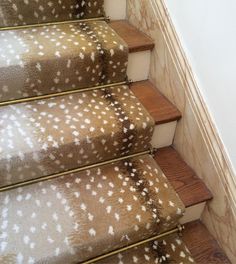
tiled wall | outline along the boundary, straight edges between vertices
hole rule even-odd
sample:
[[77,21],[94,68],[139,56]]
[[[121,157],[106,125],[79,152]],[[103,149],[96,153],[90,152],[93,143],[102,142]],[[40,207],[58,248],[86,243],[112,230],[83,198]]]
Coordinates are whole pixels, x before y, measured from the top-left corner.
[[156,45],[152,55],[150,78],[153,82],[164,95],[177,106],[182,113],[183,117],[178,125],[174,143],[175,147],[186,161],[204,181],[212,192],[214,197],[213,201],[209,203],[202,218],[210,231],[218,240],[233,263],[236,263],[236,187],[232,171],[228,162],[222,145],[210,118],[206,107],[195,82],[190,68],[173,29],[168,13],[162,0],[128,0],[128,15],[129,21],[154,39]]

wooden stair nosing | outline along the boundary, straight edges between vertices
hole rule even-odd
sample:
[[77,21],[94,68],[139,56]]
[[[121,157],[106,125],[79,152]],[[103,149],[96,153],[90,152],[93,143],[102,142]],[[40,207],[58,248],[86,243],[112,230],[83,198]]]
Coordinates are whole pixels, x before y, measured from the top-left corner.
[[168,122],[177,121],[181,118],[181,112],[167,99],[158,91],[150,81],[139,81],[141,82],[136,82],[131,85],[131,90],[147,110],[153,118],[155,121],[156,125],[163,124]]
[[194,172],[182,159],[178,152],[171,147],[167,147],[162,149],[159,149],[155,155],[155,159],[158,164],[172,185],[187,208],[207,201],[211,200],[213,197],[211,193],[204,183]]
[[140,31],[135,27],[131,25],[128,21],[124,20],[115,20],[117,21],[112,21],[110,22],[110,26],[114,29],[119,36],[123,38],[123,39],[128,45],[130,54],[131,53],[145,51],[153,49],[155,45],[153,40],[148,36],[144,33]]
[[183,233],[183,237],[182,238],[192,255],[197,264],[229,264],[231,263],[228,258],[224,252],[220,247],[218,243],[209,232],[205,226],[199,221],[195,221],[185,225],[185,229]]

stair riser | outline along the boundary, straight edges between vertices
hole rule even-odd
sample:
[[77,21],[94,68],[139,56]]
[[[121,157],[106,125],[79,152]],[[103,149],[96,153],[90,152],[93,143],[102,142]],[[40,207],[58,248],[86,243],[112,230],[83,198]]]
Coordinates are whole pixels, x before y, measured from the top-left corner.
[[148,79],[150,64],[151,55],[151,51],[147,50],[149,51],[145,51],[139,52],[129,53],[128,61],[128,65],[127,74],[129,78],[130,80],[131,78],[134,82],[147,80]]
[[156,125],[155,128],[151,143],[154,148],[161,148],[169,146],[171,146],[173,142],[174,137],[177,124],[177,121],[173,121],[175,122],[169,122],[164,124]]
[[[146,80],[148,79],[149,70],[151,55],[151,51],[141,51],[143,52],[139,52],[129,53],[128,62],[128,68],[127,72],[128,78],[133,80],[135,82]],[[152,146],[156,148],[160,148],[165,147],[172,145],[174,137],[177,124],[177,120],[173,122],[169,122],[164,124],[156,125],[152,140]]]
[[184,224],[189,223],[193,221],[201,219],[201,217],[206,205],[206,202],[205,202],[186,208],[186,211],[184,216],[180,221],[181,224]]
[[[126,17],[126,0],[119,0],[119,2],[112,0],[105,0],[104,3],[105,4],[104,7],[107,17],[108,15],[111,19],[112,20],[118,20],[125,19]],[[118,6],[117,4],[118,2]]]
[[[0,158],[0,181],[2,186],[50,175],[83,166],[100,162],[133,153],[137,153],[148,148],[151,140],[155,124],[146,111],[130,91],[128,86],[110,88],[109,92],[99,90],[62,97],[52,98],[45,101],[37,101],[25,104],[4,107],[0,108]],[[125,106],[121,106],[125,98]],[[73,119],[67,113],[72,113]],[[13,121],[18,119],[18,123]],[[7,144],[10,140],[11,144]],[[14,137],[7,136],[14,135]]]

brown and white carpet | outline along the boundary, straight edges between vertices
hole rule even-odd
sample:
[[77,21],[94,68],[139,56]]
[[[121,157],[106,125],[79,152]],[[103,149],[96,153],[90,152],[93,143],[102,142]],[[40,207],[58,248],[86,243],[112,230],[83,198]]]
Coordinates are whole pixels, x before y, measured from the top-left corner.
[[[137,157],[115,162],[95,168],[18,188],[0,192],[0,263],[6,264],[61,263],[81,263],[85,261],[162,233],[176,227],[185,210],[184,205],[151,155],[141,155]],[[148,150],[154,129],[154,121],[127,86],[112,86],[108,88],[78,93],[24,103],[10,104],[0,108],[0,187],[35,179],[89,165]],[[93,0],[86,1],[82,0],[55,1],[45,0],[2,0],[0,4],[0,27],[63,21],[69,20],[68,24],[58,25],[46,25],[38,27],[0,31],[0,102],[56,93],[125,81],[128,55],[127,45],[104,21],[82,22],[69,22],[74,19],[93,18],[104,16],[103,1]],[[164,263],[194,263],[189,251],[177,235],[171,235],[160,241],[152,242],[113,256],[98,262],[99,264]]]

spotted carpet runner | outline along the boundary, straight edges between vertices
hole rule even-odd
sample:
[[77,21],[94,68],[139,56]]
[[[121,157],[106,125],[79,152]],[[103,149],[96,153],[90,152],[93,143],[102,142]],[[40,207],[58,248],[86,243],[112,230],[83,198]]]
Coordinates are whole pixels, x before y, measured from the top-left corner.
[[[135,243],[176,227],[185,210],[184,205],[151,155],[143,155],[123,160],[45,181],[40,181],[45,177],[82,167],[149,150],[155,124],[152,118],[126,85],[112,85],[103,89],[98,89],[54,96],[58,93],[102,85],[118,83],[126,80],[126,72],[128,57],[128,48],[124,41],[103,21],[70,21],[76,19],[104,17],[103,1],[93,1],[5,0],[0,2],[0,27],[6,27],[68,20],[67,24],[45,25],[37,27],[8,29],[0,32],[0,102],[52,94],[54,97],[13,104],[0,107],[0,188],[6,186],[32,180],[39,180],[39,182],[0,193],[0,263],[50,263],[82,263],[88,260]],[[140,246],[97,262],[101,264],[160,263],[195,263],[189,252],[177,234],[164,239]]]
[[104,0],[65,0],[67,1],[59,0],[1,0],[0,11],[0,27],[18,26],[36,24],[40,23],[55,22],[89,18],[100,17],[104,16]]
[[11,30],[0,32],[1,45],[0,48],[0,56],[1,60],[0,67],[0,100],[4,101],[61,92],[81,88],[97,86],[103,84],[108,84],[125,81],[127,64],[128,52],[127,46],[121,38],[103,21],[79,23],[61,25],[54,25],[35,28]]
[[172,235],[161,241],[156,241],[149,243],[144,246],[140,246],[128,251],[116,255],[108,258],[104,260],[97,262],[97,264],[135,264],[135,263],[142,264],[178,264],[188,264],[195,263],[188,249],[178,235]]
[[154,122],[147,112],[131,92],[128,86],[118,86],[103,90],[96,90],[88,92],[54,98],[7,106],[0,108],[0,186],[7,185],[37,178],[73,169],[79,167],[104,161],[149,149],[153,130]]
[[[110,251],[136,242],[175,227],[178,220],[183,214],[184,206],[151,156],[147,155],[131,159],[72,175],[10,191],[0,194],[2,216],[4,220],[1,227],[4,231],[1,235],[2,242],[1,250],[5,252],[3,256],[13,260],[17,263],[78,263]],[[155,259],[165,252],[161,257],[168,255],[174,257],[176,241],[173,246],[169,245],[171,249],[159,251],[157,249]],[[128,261],[130,255],[125,253],[126,263],[133,263]],[[152,252],[147,253],[148,257],[153,258]],[[185,250],[183,256],[189,256]],[[17,244],[18,252],[14,251]],[[135,257],[136,251],[131,250]],[[183,263],[192,263],[190,260]]]

